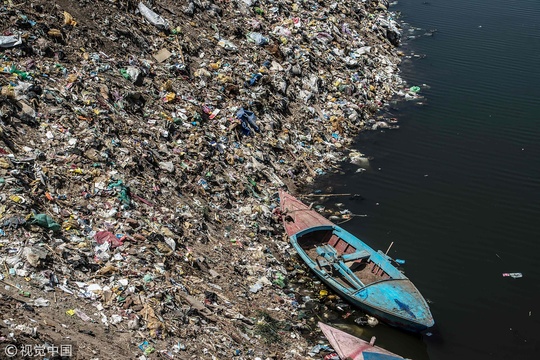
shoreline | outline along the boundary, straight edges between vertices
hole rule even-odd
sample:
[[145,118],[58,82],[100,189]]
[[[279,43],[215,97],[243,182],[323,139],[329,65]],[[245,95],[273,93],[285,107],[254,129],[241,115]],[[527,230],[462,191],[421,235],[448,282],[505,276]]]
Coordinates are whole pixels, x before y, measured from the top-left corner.
[[[93,7],[58,0],[58,6],[39,0],[32,9],[7,6],[4,12],[18,21],[1,30],[22,34],[23,43],[0,51],[2,132],[1,185],[3,235],[0,239],[0,262],[2,266],[0,309],[12,320],[0,329],[0,345],[52,343],[58,345],[70,337],[83,357],[105,359],[116,357],[177,358],[306,358],[313,345],[304,336],[312,324],[301,317],[304,301],[288,287],[288,281],[296,272],[285,232],[273,216],[276,189],[305,187],[349,157],[350,147],[359,132],[383,126],[374,119],[387,101],[406,94],[399,72],[400,56],[389,38],[396,42],[395,26],[384,0],[374,6],[343,0],[323,8],[318,3],[289,3],[279,6],[269,2],[244,0],[233,2],[193,2],[185,8],[160,0],[152,9],[163,17],[156,27],[137,12],[137,2],[113,4],[98,0]],[[27,304],[35,311],[26,312],[15,304]]]

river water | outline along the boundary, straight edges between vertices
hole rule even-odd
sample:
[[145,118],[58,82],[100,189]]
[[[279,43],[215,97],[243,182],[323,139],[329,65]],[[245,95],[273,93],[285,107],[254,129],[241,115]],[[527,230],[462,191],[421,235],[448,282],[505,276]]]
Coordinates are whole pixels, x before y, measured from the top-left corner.
[[[395,242],[388,255],[405,260],[404,271],[429,301],[436,323],[431,335],[418,338],[384,326],[363,330],[362,337],[377,336],[377,344],[406,357],[431,360],[460,359],[540,359],[540,20],[540,0],[402,0],[390,9],[402,12],[401,20],[420,30],[404,33],[404,51],[426,56],[403,61],[402,74],[409,85],[420,85],[424,106],[413,102],[397,103],[390,111],[400,120],[400,129],[368,132],[359,135],[356,148],[373,158],[367,171],[358,174],[353,164],[345,165],[343,173],[325,177],[315,186],[323,190],[331,186],[331,193],[360,193],[365,199],[334,198],[327,203],[342,202],[352,213],[368,215],[355,218],[341,225],[375,248],[385,251],[391,242]],[[517,279],[501,276],[511,272],[521,272],[524,277]],[[422,36],[427,30],[436,30],[433,36]]]

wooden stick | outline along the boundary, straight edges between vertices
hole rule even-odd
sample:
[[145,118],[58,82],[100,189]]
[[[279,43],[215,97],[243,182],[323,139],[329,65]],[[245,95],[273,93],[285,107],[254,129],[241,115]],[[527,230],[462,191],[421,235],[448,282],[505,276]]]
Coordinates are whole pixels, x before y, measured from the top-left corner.
[[315,171],[306,160],[304,156],[305,155],[301,155],[300,159],[301,159],[310,172],[311,176],[316,176],[317,173]]
[[392,246],[393,246],[394,242],[391,242],[391,243],[386,252],[385,253],[386,256],[387,254]]
[[345,193],[341,194],[311,194],[299,195],[301,196],[308,197],[306,196],[313,197],[324,197],[341,196],[351,196],[354,194],[348,194]]
[[180,58],[182,62],[182,64],[186,66],[187,67],[188,65],[186,64],[183,52],[182,47],[179,43],[178,38],[176,38],[177,48],[179,52]]
[[1,282],[12,287],[16,289],[20,289],[17,286],[9,282],[4,280],[0,280],[0,282]]
[[45,247],[47,247],[54,257],[55,257],[61,261],[63,261],[62,257],[59,256],[48,244],[44,244]]

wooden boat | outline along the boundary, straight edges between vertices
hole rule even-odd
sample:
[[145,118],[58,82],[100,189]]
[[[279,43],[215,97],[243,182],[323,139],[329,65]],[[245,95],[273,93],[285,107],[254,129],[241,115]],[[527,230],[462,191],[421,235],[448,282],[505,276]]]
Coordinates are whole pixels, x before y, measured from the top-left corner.
[[372,336],[371,343],[357,337],[323,323],[319,322],[318,325],[328,340],[331,346],[341,359],[360,360],[403,360],[406,359],[380,347],[374,345],[375,337]]
[[291,243],[301,257],[320,279],[345,299],[367,313],[390,325],[414,332],[422,331],[434,325],[434,321],[428,305],[422,295],[408,278],[392,265],[390,258],[380,251],[376,251],[354,236],[325,218],[286,192],[280,190],[280,207],[282,220]]

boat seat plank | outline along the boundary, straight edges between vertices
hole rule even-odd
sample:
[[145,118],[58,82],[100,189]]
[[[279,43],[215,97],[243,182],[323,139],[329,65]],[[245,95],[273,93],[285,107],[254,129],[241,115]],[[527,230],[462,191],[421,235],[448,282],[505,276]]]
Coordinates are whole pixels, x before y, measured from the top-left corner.
[[342,254],[346,253],[347,248],[349,245],[348,243],[341,239],[334,245],[334,247],[337,251],[337,253]]
[[333,234],[332,235],[329,240],[328,243],[331,246],[335,246],[336,244],[340,239],[337,235]]
[[327,244],[321,246],[318,246],[316,249],[317,254],[327,259],[335,258],[337,254],[337,250],[331,246]]
[[343,254],[342,257],[344,261],[350,261],[366,259],[370,257],[372,255],[366,250],[360,250],[362,251],[358,251],[348,254]]

